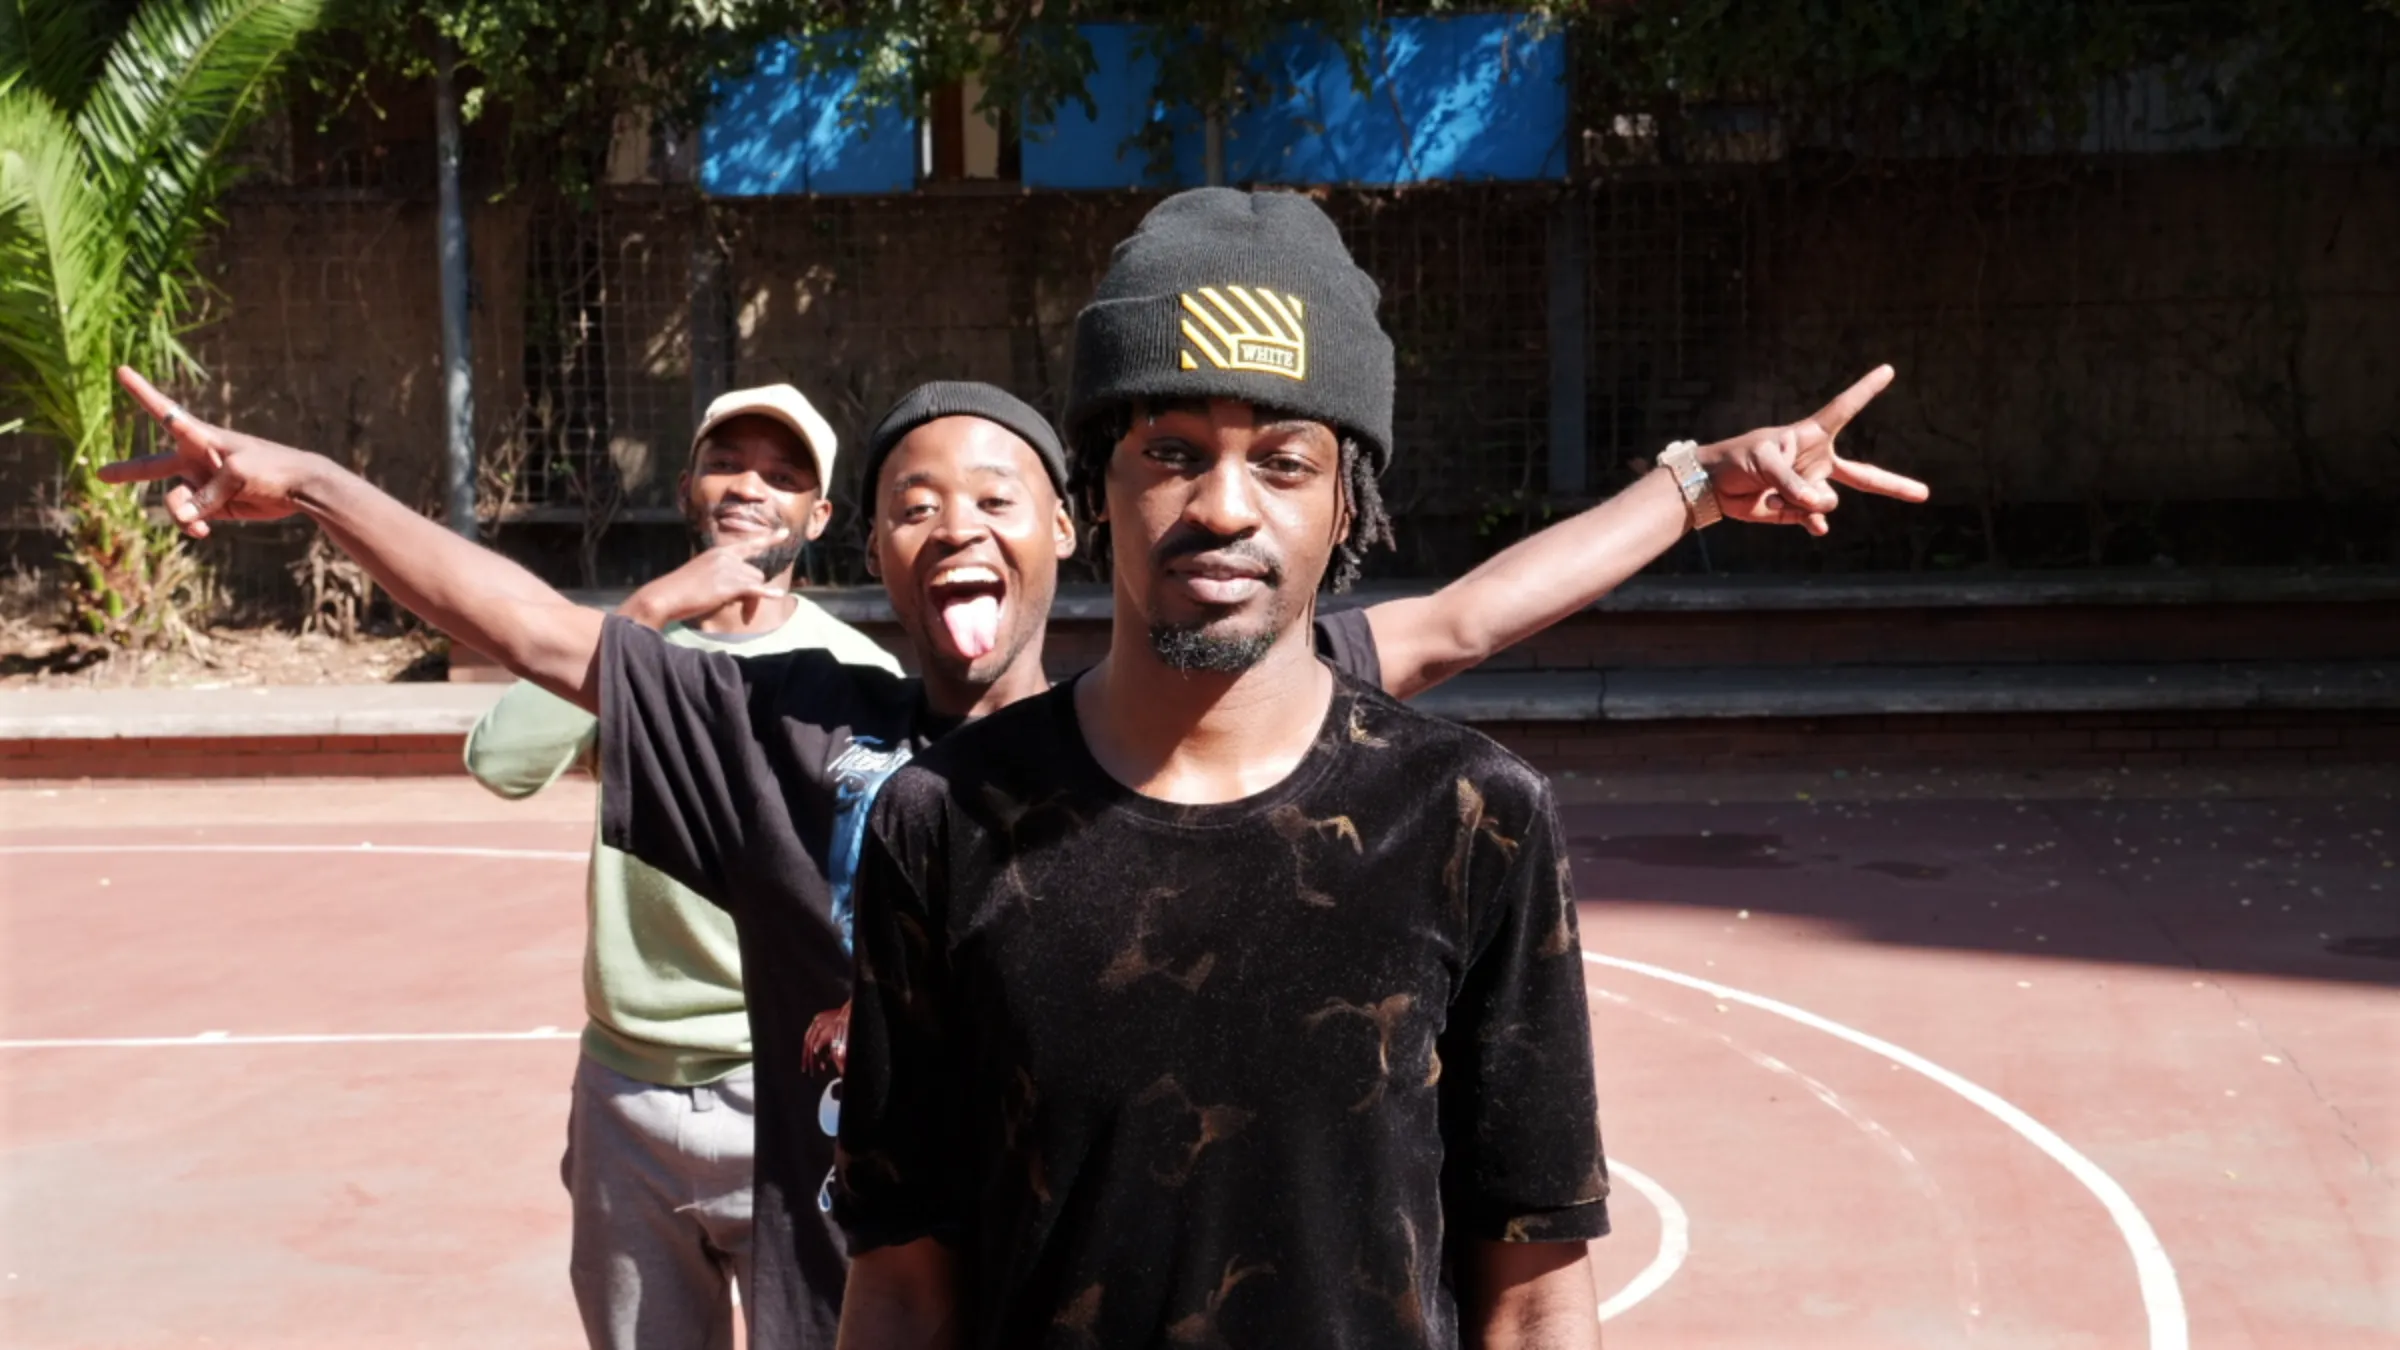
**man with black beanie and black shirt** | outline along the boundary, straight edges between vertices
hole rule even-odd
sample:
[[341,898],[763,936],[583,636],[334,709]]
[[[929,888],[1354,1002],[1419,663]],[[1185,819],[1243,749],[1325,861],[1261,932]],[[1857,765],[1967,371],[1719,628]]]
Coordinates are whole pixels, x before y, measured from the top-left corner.
[[[577,606],[513,563],[451,534],[325,458],[198,421],[129,370],[119,377],[175,441],[172,451],[104,469],[110,482],[183,479],[165,495],[168,514],[195,537],[217,522],[309,514],[397,600],[434,626],[602,718],[603,838],[735,913],[752,1013],[758,1094],[757,1285],[742,1294],[754,1346],[820,1344],[840,1311],[840,1243],[819,1212],[829,1158],[823,1129],[838,1112],[832,1010],[850,983],[844,939],[854,858],[891,860],[892,836],[861,849],[860,812],[894,768],[956,726],[1023,700],[1056,716],[1039,656],[1058,565],[1076,547],[1067,452],[1038,413],[991,386],[938,385],[911,392],[870,439],[865,490],[872,562],[916,651],[922,678],[906,681],[805,651],[753,658],[667,646],[654,631]],[[1132,363],[1106,400],[1078,399],[1080,447],[1104,430],[1125,442],[1085,496],[1136,550],[1117,569],[1120,627],[1111,658],[1072,697],[1157,702],[1128,739],[1094,713],[1028,750],[1082,776],[1101,763],[1170,818],[1258,790],[1293,796],[1271,819],[1296,904],[1339,908],[1352,883],[1339,869],[1383,842],[1390,816],[1312,815],[1321,798],[1280,786],[1309,751],[1255,707],[1238,727],[1221,720],[1240,700],[1195,703],[1193,688],[1256,691],[1258,671],[1289,681],[1291,609],[1305,612],[1327,552],[1368,536],[1365,489],[1340,495],[1344,519],[1247,527],[1263,503],[1319,510],[1332,457],[1379,466],[1389,456],[1388,413],[1373,418],[1376,378],[1388,410],[1388,349],[1360,407],[1344,453],[1258,412],[1309,401],[1203,402],[1208,386],[1144,385],[1156,372]],[[1744,518],[1812,524],[1832,505],[1825,483],[1877,472],[1835,457],[1831,435],[1890,378],[1881,370],[1809,421],[1707,446],[1694,476],[1653,475],[1614,499],[1501,555],[1439,594],[1324,618],[1313,642],[1346,675],[1273,687],[1296,710],[1357,709],[1339,731],[1364,746],[1398,710],[1371,693],[1420,690],[1582,606],[1646,563],[1699,517],[1686,492]],[[1264,380],[1306,379],[1314,359],[1311,283],[1280,274],[1207,279],[1194,294],[1192,358]],[[1351,1100],[1370,1124],[1341,1146],[1364,1158],[1421,1136],[1392,1132],[1380,1103],[1433,1071],[1416,1002],[1434,986],[1409,984],[1366,1001],[1333,992],[1306,1014],[1328,1047],[1353,1044],[1382,1066]],[[1479,802],[1455,866],[1476,941],[1494,950],[1521,902],[1491,888],[1542,838],[1539,788],[1506,759],[1459,763]],[[1150,877],[1095,939],[1126,938],[1106,958],[1101,981],[1147,997],[1157,987],[1250,987],[1243,953],[1182,952],[1188,909],[1163,894],[1191,880]],[[1199,1132],[1152,1157],[1159,1175],[1197,1180],[1224,1138],[1288,1136],[1288,1128],[1164,1072],[1132,1093],[1134,1111],[1188,1111]],[[897,1238],[911,1223],[866,1186],[858,1231],[875,1256],[970,1240],[952,1207],[920,1243]],[[989,824],[1029,847],[1062,835],[1061,803],[991,799]],[[892,1129],[889,988],[872,986],[879,1101],[872,1129]],[[1233,1320],[1266,1273],[1246,1254],[1211,1276]],[[1084,1289],[1094,1326],[1156,1331],[1126,1304]],[[1031,901],[1050,876],[1029,852],[994,895]],[[1258,442],[1237,475],[1206,468],[1221,434]],[[1392,1307],[1441,1310],[1446,1293],[1422,1283],[1391,1289]],[[1010,1130],[1056,1127],[1036,1102],[1010,1098]],[[980,1142],[945,1163],[962,1183],[987,1161]],[[1371,331],[1372,296],[1352,295],[1348,331]],[[1015,1275],[977,1261],[978,1287],[1019,1288]],[[1127,657],[1127,632],[1178,654]],[[1160,741],[1158,716],[1183,719],[1193,734]],[[1529,1209],[1509,1220],[1526,1236],[1552,1221]],[[999,1125],[979,1097],[959,1123]],[[1571,1226],[1596,1210],[1579,1199],[1555,1222]],[[1536,939],[1536,954],[1573,934],[1554,925]],[[861,924],[869,944],[889,939],[890,922]],[[727,586],[750,594],[764,577],[728,575]],[[1175,493],[1203,503],[1183,526]],[[1012,1345],[1023,1322],[981,1336]],[[1060,1196],[1077,1194],[1075,1177],[1052,1174]]]
[[[1575,909],[1547,782],[1489,739],[1398,704],[1373,664],[1343,657],[1418,627],[1421,610],[1366,614],[1356,643],[1327,644],[1315,612],[1319,587],[1387,529],[1374,481],[1391,460],[1392,345],[1375,320],[1376,291],[1319,208],[1302,196],[1207,189],[1170,197],[1123,243],[1078,327],[1068,431],[1076,494],[1113,555],[1114,623],[1108,657],[1073,681],[965,727],[895,774],[882,793],[858,864],[855,1014],[834,1206],[854,1249],[842,1346],[1597,1346],[1586,1242],[1609,1229]],[[1721,512],[1805,522],[1833,504],[1825,478],[1908,494],[1916,486],[1822,452],[1806,464],[1791,430],[1649,491],[1657,547]],[[1473,657],[1460,626],[1503,632],[1559,597],[1511,595],[1529,576],[1512,563],[1459,584],[1494,594],[1481,614],[1443,592],[1448,628],[1390,645]],[[1550,545],[1591,572],[1627,561],[1587,538]]]

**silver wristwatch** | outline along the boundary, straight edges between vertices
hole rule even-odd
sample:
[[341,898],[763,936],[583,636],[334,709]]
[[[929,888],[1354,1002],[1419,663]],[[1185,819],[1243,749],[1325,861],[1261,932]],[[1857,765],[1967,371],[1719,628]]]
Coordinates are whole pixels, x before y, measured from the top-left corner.
[[1685,440],[1672,443],[1658,456],[1658,463],[1671,474],[1686,504],[1688,521],[1693,530],[1703,529],[1722,519],[1722,509],[1708,472],[1697,460],[1698,442]]

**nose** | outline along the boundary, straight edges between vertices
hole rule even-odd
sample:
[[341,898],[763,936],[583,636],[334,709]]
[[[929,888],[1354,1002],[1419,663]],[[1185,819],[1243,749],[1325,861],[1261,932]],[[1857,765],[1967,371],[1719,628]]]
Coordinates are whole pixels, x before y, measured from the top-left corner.
[[728,486],[727,495],[737,497],[745,501],[758,502],[769,500],[768,488],[763,478],[754,468],[736,476]]
[[1182,513],[1188,523],[1221,538],[1244,538],[1259,528],[1260,518],[1254,483],[1242,455],[1229,454],[1218,456],[1206,472],[1194,479]]
[[953,497],[946,501],[935,526],[934,537],[936,541],[952,548],[963,547],[980,541],[989,535],[989,526],[973,499],[962,495]]

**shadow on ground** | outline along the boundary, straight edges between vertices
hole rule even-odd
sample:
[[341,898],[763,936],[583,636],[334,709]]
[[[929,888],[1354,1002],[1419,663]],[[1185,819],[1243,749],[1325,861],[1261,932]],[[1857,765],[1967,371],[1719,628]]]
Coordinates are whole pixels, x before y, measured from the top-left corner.
[[1590,805],[1561,809],[1583,899],[1664,903],[1818,919],[1866,941],[2400,986],[2400,805],[2380,797],[2291,800],[2037,801],[1982,800]]

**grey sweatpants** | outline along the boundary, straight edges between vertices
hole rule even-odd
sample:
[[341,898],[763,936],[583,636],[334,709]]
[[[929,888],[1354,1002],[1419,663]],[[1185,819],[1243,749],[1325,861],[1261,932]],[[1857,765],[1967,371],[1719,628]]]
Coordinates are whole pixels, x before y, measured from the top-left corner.
[[755,1097],[750,1069],[693,1089],[665,1087],[632,1079],[583,1056],[574,1083],[562,1177],[573,1201],[571,1280],[592,1350],[732,1350],[733,1334],[731,1283],[750,1289]]

